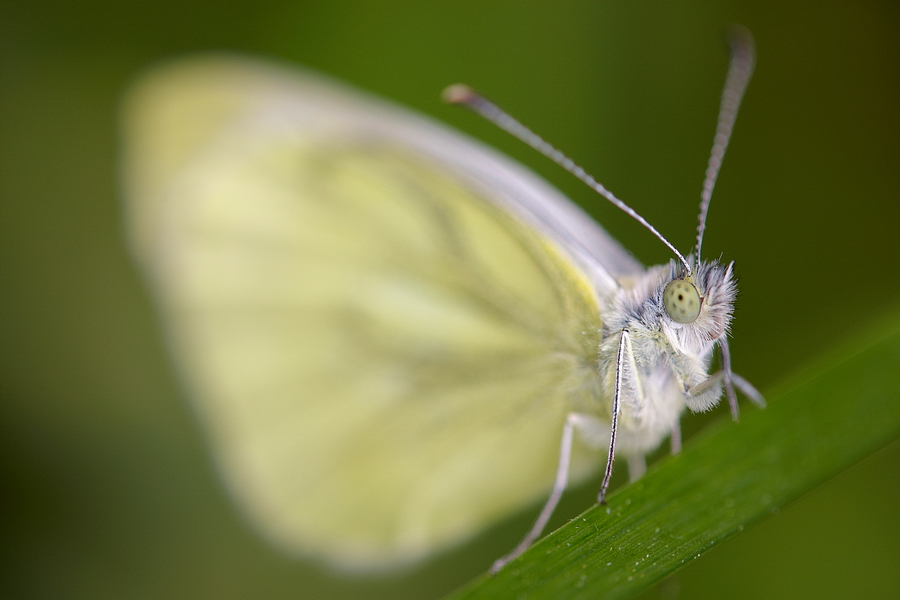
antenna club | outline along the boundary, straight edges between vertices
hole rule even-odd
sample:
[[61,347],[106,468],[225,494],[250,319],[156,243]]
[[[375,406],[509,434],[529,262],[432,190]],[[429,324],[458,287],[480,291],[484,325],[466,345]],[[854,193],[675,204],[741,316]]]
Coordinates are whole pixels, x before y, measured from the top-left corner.
[[442,100],[449,104],[467,104],[473,101],[478,95],[474,90],[465,84],[458,83],[450,85],[443,90],[442,95]]
[[733,24],[729,27],[728,34],[728,41],[733,54],[739,54],[743,63],[752,69],[755,59],[755,44],[753,36],[748,28],[739,24]]

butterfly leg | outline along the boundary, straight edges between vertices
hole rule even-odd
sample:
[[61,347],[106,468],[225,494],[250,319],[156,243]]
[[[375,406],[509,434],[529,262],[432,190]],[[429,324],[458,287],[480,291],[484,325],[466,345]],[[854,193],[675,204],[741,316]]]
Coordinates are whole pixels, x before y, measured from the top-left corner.
[[732,404],[732,417],[737,421],[737,402],[734,388],[735,386],[752,401],[760,407],[764,408],[766,403],[762,395],[748,381],[731,370],[731,363],[729,347],[726,339],[723,337],[720,346],[722,354],[723,363],[724,381],[728,395],[730,404]]
[[695,402],[695,406],[691,405],[691,398],[696,398],[707,394],[718,385],[723,384],[728,398],[733,419],[738,421],[739,415],[735,386],[752,401],[760,407],[765,407],[766,403],[762,395],[747,381],[742,377],[731,371],[730,353],[727,342],[723,339],[720,343],[722,355],[722,369],[710,376],[705,380],[687,390],[688,398],[688,405],[694,410],[705,410],[717,401],[719,396],[707,398],[706,401]]
[[672,426],[670,436],[670,451],[672,455],[676,455],[681,451],[682,445],[681,431],[680,427],[680,423],[676,421],[676,423]]
[[596,438],[598,429],[601,425],[594,417],[578,413],[570,413],[567,417],[564,425],[561,439],[558,465],[552,491],[532,528],[519,544],[509,553],[496,561],[490,569],[492,575],[497,573],[502,567],[522,554],[539,537],[553,513],[567,485],[574,432],[576,428],[585,432],[588,439]]
[[761,408],[766,408],[766,401],[760,392],[751,384],[745,379],[736,373],[732,372],[731,375],[732,381],[737,388],[755,404]]
[[612,472],[612,468],[614,459],[616,435],[621,391],[624,367],[624,359],[625,349],[629,344],[629,333],[628,329],[623,329],[621,333],[617,351],[615,381],[611,417],[609,448],[604,476],[600,491],[598,495],[598,503],[602,505],[605,504],[605,498]]
[[646,460],[643,454],[639,453],[635,453],[627,456],[629,478],[630,482],[634,482],[642,477],[646,471]]
[[726,395],[727,396],[733,421],[739,421],[739,409],[736,395],[732,381],[732,376],[730,354],[727,338],[723,335],[719,346],[721,351],[722,359],[722,369],[723,379]]
[[[532,528],[524,538],[511,552],[497,560],[489,570],[493,576],[506,565],[527,550],[540,535],[553,513],[567,485],[574,432],[577,428],[582,433],[590,445],[599,445],[600,431],[605,431],[605,427],[593,416],[577,413],[570,413],[567,417],[564,425],[560,447],[559,460],[553,488],[549,497]],[[598,497],[599,504],[605,504],[605,497],[612,471],[619,406],[619,400],[622,383],[624,354],[628,341],[628,329],[622,331],[617,352],[615,385],[609,439],[609,448],[603,482]]]

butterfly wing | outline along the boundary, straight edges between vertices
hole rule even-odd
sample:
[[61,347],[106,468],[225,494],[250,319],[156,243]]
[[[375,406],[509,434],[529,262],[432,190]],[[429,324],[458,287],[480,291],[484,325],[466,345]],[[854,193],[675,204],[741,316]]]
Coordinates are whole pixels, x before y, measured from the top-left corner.
[[[307,74],[231,58],[209,57],[181,63],[151,74],[131,95],[127,107],[125,181],[130,232],[134,251],[151,279],[175,354],[208,434],[222,477],[250,519],[273,541],[294,552],[319,556],[340,567],[371,569],[410,562],[474,534],[487,524],[545,494],[555,472],[560,434],[567,412],[595,408],[599,392],[595,374],[601,324],[597,294],[615,287],[615,278],[639,271],[638,263],[576,207],[535,176],[481,146],[420,117]],[[574,456],[574,479],[595,469],[583,448]]]

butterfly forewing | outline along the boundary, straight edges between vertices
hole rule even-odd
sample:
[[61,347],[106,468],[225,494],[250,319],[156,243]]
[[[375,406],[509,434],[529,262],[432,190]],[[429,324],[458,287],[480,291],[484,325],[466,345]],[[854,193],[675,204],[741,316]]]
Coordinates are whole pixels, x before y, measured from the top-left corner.
[[[130,223],[135,250],[151,274],[172,347],[206,429],[222,476],[247,515],[269,538],[300,554],[316,554],[337,565],[370,568],[411,561],[472,535],[488,523],[543,496],[554,477],[561,427],[569,411],[601,412],[596,372],[602,322],[593,280],[577,267],[551,229],[534,227],[554,208],[528,181],[474,166],[484,150],[427,122],[404,118],[305,78],[237,62],[205,60],[159,73],[134,94],[128,119]],[[573,216],[562,218],[576,241],[598,239],[615,247],[608,272],[628,271],[637,264],[599,229],[586,225],[577,209],[566,208]],[[598,463],[579,448],[574,457],[573,480],[587,475]],[[530,192],[531,209],[509,208],[517,185]],[[498,177],[500,193],[491,197],[489,177]],[[500,160],[509,174],[521,171]]]

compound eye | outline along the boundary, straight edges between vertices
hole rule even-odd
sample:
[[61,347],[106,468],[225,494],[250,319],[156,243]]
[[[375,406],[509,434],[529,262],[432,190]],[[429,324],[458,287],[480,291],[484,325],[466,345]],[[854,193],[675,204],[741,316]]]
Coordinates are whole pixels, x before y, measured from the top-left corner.
[[664,306],[669,316],[676,322],[684,324],[695,322],[699,314],[701,303],[700,293],[694,284],[689,281],[681,279],[677,279],[670,282],[666,287],[663,294]]

